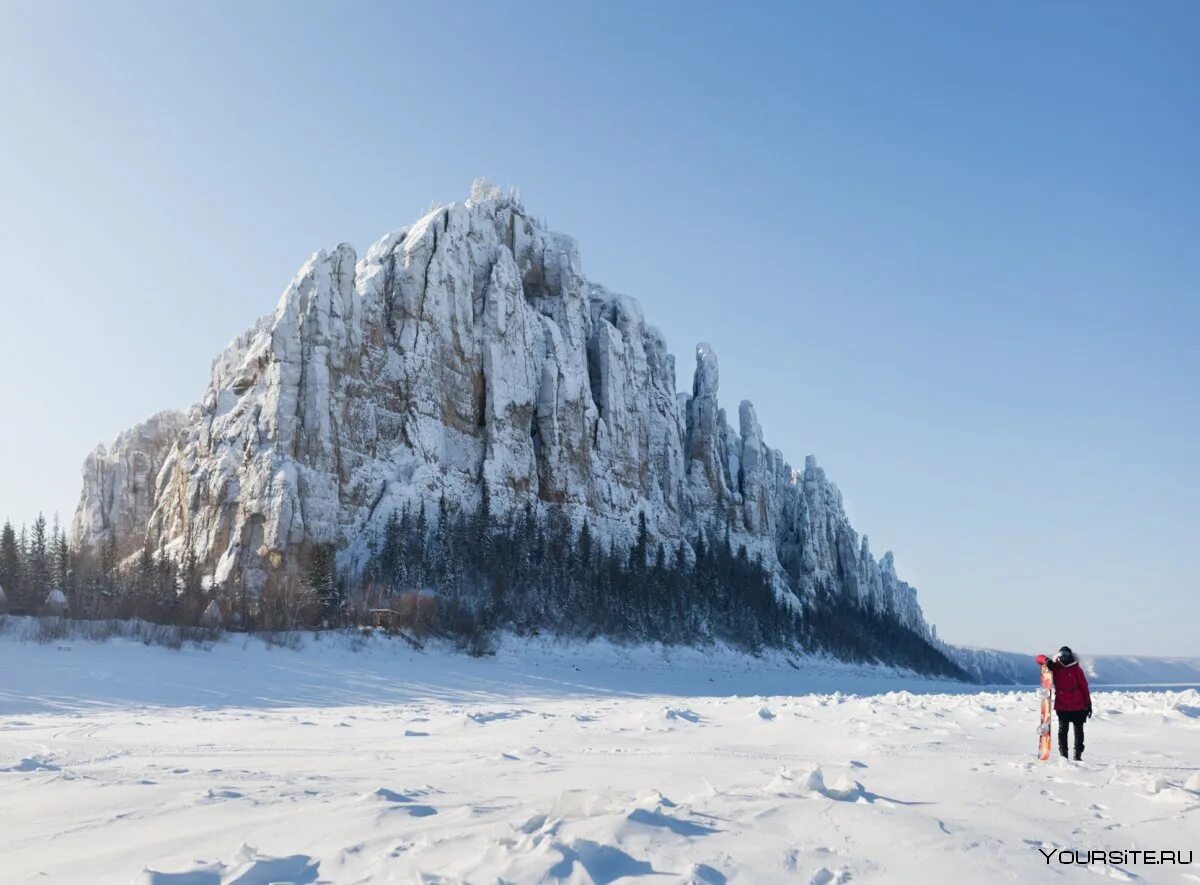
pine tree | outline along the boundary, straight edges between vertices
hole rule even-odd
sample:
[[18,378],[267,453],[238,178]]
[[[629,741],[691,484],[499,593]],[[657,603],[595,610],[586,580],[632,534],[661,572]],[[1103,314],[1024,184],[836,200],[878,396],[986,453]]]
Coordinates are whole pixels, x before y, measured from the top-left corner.
[[17,537],[11,522],[6,521],[0,533],[0,585],[4,590],[11,604],[15,605],[19,600],[23,600],[22,561],[20,550],[18,546]]
[[164,623],[177,623],[180,604],[176,565],[161,549],[154,559],[154,573],[152,591],[156,619]]
[[46,521],[43,515],[39,513],[32,527],[26,559],[27,564],[26,573],[27,577],[26,590],[28,601],[32,606],[40,606],[45,600],[50,591],[52,578],[50,554],[46,532]]
[[129,601],[135,616],[149,619],[154,613],[154,605],[156,574],[156,568],[153,554],[148,545],[140,551],[134,571],[132,590],[132,597]]
[[192,600],[199,598],[203,592],[202,571],[198,556],[194,547],[190,545],[185,549],[179,572],[180,589],[185,598]]
[[75,590],[72,571],[70,550],[65,530],[60,530],[57,514],[55,514],[51,555],[52,564],[51,568],[53,585],[59,587],[69,597],[74,595]]
[[401,524],[397,513],[393,510],[385,524],[383,542],[378,555],[378,576],[390,593],[394,593],[398,588],[398,575],[403,557],[401,529]]
[[315,595],[320,605],[323,620],[330,625],[336,625],[342,623],[345,598],[344,586],[338,579],[336,572],[336,558],[333,544],[315,544],[310,551],[304,582]]
[[491,491],[488,481],[484,476],[481,485],[481,499],[472,530],[472,542],[475,549],[475,560],[485,576],[492,573],[492,562],[493,548],[491,536],[492,524]]

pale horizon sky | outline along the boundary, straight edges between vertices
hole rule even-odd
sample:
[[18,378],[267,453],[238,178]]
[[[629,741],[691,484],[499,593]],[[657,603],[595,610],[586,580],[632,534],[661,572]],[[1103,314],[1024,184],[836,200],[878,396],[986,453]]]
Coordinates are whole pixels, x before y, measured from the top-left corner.
[[309,254],[347,240],[359,251],[437,202],[464,199],[475,176],[520,186],[528,210],[578,239],[587,276],[638,299],[676,353],[679,389],[689,389],[696,343],[708,340],[720,357],[723,406],[753,400],[768,441],[796,465],[811,451],[842,490],[854,526],[916,586],[927,617],[950,642],[1031,651],[1199,655],[1200,581],[1191,559],[1200,551],[1200,173],[1200,7],[1193,3],[857,5],[553,4],[11,3],[0,5],[0,424],[0,521],[29,522],[39,510],[71,520],[84,455],[151,413],[196,402],[223,345],[267,311]]

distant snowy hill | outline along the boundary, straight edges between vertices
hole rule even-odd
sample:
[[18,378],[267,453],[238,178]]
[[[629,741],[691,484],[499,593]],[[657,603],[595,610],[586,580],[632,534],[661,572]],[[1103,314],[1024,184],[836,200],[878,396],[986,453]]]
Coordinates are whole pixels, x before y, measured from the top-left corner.
[[[1098,685],[1200,685],[1200,657],[1168,657],[1093,655],[1080,652],[1080,660],[1091,682]],[[1033,659],[1034,655],[986,649],[948,647],[947,654],[978,681],[988,684],[1036,684],[1039,679],[1039,668]]]
[[[285,591],[323,547],[331,550],[342,581],[410,589],[425,582],[408,571],[396,578],[400,554],[384,567],[374,561],[394,514],[418,514],[404,531],[427,530],[415,543],[425,545],[437,522],[483,512],[520,548],[513,521],[525,511],[574,551],[585,520],[592,549],[638,552],[664,583],[718,548],[742,564],[712,560],[687,573],[687,581],[737,591],[729,571],[762,569],[785,614],[753,604],[749,614],[733,611],[741,598],[715,599],[689,629],[701,629],[716,617],[776,627],[788,612],[823,604],[815,629],[870,658],[914,662],[937,650],[913,588],[897,576],[891,552],[877,559],[844,514],[841,494],[810,455],[796,470],[766,440],[750,402],[741,401],[732,420],[718,400],[719,368],[713,348],[700,344],[690,392],[676,392],[674,356],[635,300],[587,280],[573,239],[542,228],[514,197],[477,185],[470,200],[443,206],[376,242],[361,259],[347,243],[316,254],[302,267],[271,313],[232,342],[213,364],[209,387],[188,411],[158,415],[89,455],[72,533],[79,547],[130,560],[146,548],[201,569],[206,585],[254,595]],[[440,567],[442,554],[467,548],[445,538],[438,550],[421,550],[423,575]],[[549,603],[525,618],[544,627]],[[560,586],[567,579],[548,576],[542,584]],[[648,583],[633,574],[633,592]]]

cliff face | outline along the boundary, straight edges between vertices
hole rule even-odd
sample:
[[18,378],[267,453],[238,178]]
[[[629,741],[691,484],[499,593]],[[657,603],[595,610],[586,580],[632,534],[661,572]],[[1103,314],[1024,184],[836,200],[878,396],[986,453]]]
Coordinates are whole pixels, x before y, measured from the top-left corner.
[[73,522],[73,531],[76,538],[93,545],[111,535],[116,539],[118,554],[123,558],[141,550],[146,538],[146,528],[157,503],[157,480],[163,465],[187,423],[187,417],[181,412],[164,411],[120,434],[109,449],[100,444],[85,460],[83,468],[83,489]]
[[495,511],[534,503],[542,510],[558,508],[620,544],[632,539],[642,511],[654,536],[669,539],[731,535],[776,570],[780,591],[804,595],[821,588],[853,598],[926,632],[913,589],[896,577],[889,554],[877,562],[846,520],[839,493],[810,456],[803,471],[793,471],[777,450],[768,447],[750,402],[742,402],[732,424],[718,402],[719,368],[711,346],[698,346],[691,394],[676,393],[674,361],[659,330],[646,324],[639,303],[586,280],[573,239],[540,228],[514,200],[480,189],[471,200],[438,209],[375,243],[360,260],[348,244],[315,254],[299,271],[271,314],[230,344],[214,363],[206,394],[185,414],[159,415],[89,457],[74,527],[77,543],[95,546],[111,531],[126,555],[148,544],[178,557],[190,545],[214,579],[259,590],[283,573],[296,570],[308,544],[333,543],[346,569],[362,562],[368,538],[403,504],[446,499],[474,509],[486,478]]

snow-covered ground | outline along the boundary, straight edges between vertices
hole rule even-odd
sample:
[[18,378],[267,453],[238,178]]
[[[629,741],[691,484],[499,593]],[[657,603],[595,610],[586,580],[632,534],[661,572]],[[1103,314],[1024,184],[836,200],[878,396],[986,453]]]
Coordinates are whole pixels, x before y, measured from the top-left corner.
[[1200,866],[1122,864],[1070,867],[1047,861],[1038,849],[1196,851],[1200,843],[1200,692],[1098,691],[1084,764],[1039,763],[1034,757],[1037,702],[1030,691],[990,691],[813,661],[755,660],[729,653],[506,644],[495,658],[478,660],[439,650],[417,653],[382,639],[353,651],[345,638],[310,639],[299,653],[240,639],[176,651],[124,641],[33,643],[0,636],[0,881],[215,883],[319,882],[608,882],[637,880],[676,882],[1020,882],[1092,873],[1152,881],[1200,881]]

